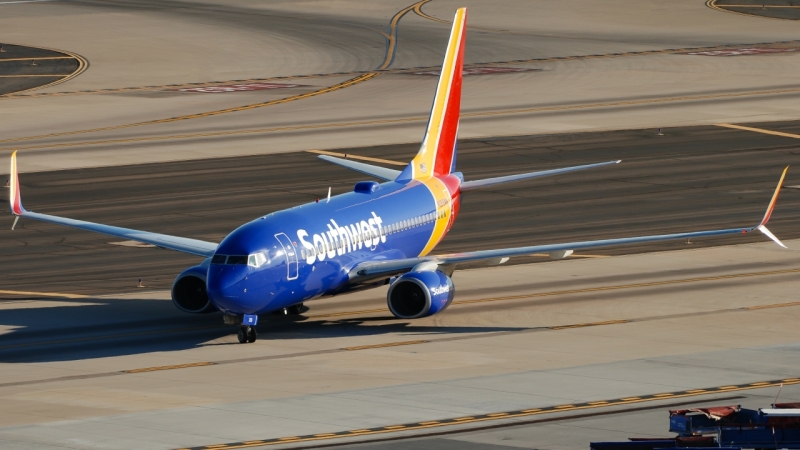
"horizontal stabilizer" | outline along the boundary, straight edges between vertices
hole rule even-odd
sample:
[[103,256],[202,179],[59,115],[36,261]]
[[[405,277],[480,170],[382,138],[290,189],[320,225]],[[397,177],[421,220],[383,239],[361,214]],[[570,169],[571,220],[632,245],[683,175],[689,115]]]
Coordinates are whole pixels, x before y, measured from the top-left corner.
[[399,171],[382,167],[340,158],[338,158],[326,155],[319,155],[318,158],[358,172],[366,174],[385,181],[395,180],[399,176],[401,172]]
[[461,186],[461,191],[468,191],[474,189],[523,180],[567,173],[587,169],[620,163],[620,160],[606,162],[556,169],[534,172],[505,176],[485,179],[472,181],[465,181]]

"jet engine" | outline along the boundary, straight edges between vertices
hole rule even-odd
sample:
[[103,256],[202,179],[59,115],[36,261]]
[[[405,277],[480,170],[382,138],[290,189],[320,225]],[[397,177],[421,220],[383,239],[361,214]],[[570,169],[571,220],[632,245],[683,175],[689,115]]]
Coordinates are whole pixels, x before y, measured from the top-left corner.
[[172,300],[176,307],[182,311],[189,313],[207,313],[216,311],[217,309],[210,300],[206,290],[206,286],[208,267],[208,260],[202,264],[188,269],[181,273],[174,281],[171,292],[172,296]]
[[437,313],[447,308],[454,297],[455,290],[451,278],[439,271],[408,272],[400,277],[391,285],[387,295],[388,306],[393,315],[402,319],[411,319],[429,316]]

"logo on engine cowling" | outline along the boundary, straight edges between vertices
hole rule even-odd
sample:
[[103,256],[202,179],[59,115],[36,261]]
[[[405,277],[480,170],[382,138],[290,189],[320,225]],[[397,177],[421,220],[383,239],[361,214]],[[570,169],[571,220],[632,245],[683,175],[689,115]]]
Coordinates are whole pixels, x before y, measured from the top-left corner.
[[431,289],[431,293],[434,295],[439,295],[449,293],[450,289],[450,285],[443,285],[445,286],[435,287]]

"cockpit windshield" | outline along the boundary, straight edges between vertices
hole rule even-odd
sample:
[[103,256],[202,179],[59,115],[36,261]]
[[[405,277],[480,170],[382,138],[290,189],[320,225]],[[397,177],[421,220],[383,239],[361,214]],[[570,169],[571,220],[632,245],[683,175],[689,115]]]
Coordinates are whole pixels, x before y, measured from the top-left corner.
[[247,265],[253,267],[260,267],[269,261],[267,255],[263,252],[258,252],[248,255],[222,255],[218,254],[213,256],[210,264]]
[[248,260],[247,264],[252,267],[259,267],[266,263],[267,259],[266,255],[262,252],[258,252],[248,256]]

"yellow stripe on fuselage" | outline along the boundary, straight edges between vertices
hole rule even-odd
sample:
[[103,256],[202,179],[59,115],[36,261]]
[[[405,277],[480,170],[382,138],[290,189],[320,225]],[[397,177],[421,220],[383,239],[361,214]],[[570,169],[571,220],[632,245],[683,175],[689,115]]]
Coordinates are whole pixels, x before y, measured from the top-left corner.
[[434,175],[434,164],[436,160],[438,144],[445,115],[452,83],[454,71],[464,25],[465,9],[457,10],[452,31],[445,56],[433,106],[429,120],[427,131],[419,152],[413,160],[412,169],[412,178],[419,180],[428,179]]
[[426,245],[419,256],[424,256],[431,252],[434,248],[445,236],[452,213],[452,208],[451,195],[448,189],[442,181],[434,177],[421,182],[431,191],[436,207],[436,219],[432,233]]

